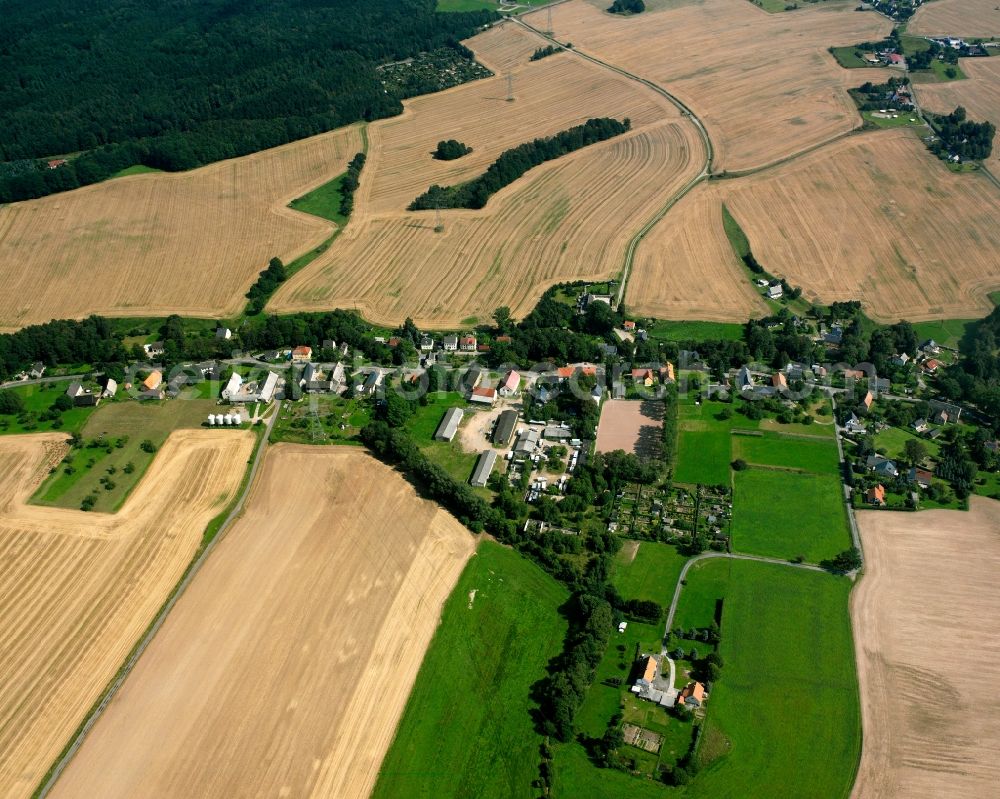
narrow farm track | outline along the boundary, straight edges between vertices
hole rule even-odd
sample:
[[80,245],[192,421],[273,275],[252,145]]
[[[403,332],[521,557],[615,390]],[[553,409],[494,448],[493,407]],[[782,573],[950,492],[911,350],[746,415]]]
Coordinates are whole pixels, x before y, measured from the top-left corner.
[[[711,176],[714,148],[710,137],[703,123],[693,111],[678,98],[657,84],[573,47],[570,51],[580,57],[639,83],[664,97],[676,107],[684,117],[694,125],[703,144],[705,161],[700,172],[677,191],[671,195],[664,205],[637,231],[628,242],[622,267],[616,304],[621,306],[634,260],[636,250],[643,239],[655,225],[665,217],[674,206],[678,202],[699,183]],[[526,22],[520,17],[515,17],[516,22],[555,45],[560,45],[558,40]]]

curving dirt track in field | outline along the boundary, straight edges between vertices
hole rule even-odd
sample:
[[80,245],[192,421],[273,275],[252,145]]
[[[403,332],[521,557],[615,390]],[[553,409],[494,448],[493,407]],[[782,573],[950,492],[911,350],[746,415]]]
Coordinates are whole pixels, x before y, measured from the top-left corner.
[[1000,502],[973,496],[968,512],[932,510],[915,513],[864,511],[857,514],[866,556],[865,575],[852,594],[851,606],[862,700],[864,742],[860,769],[852,796],[856,799],[937,799],[942,796],[981,799],[996,796],[1000,765],[995,755],[1000,744],[1000,649],[994,624],[1000,613],[1000,591],[996,578],[1000,565]]
[[237,489],[255,438],[250,432],[185,430],[173,433],[119,513],[113,515],[28,506],[23,503],[65,449],[64,434],[0,437],[0,473],[6,475],[0,495],[0,794],[6,797],[28,797],[115,673],[193,557],[208,522],[224,508]]
[[269,449],[245,512],[200,571],[56,785],[52,797],[228,797],[256,795],[360,799],[369,795],[446,599],[473,550],[476,540],[459,522],[432,503],[420,499],[401,476],[357,448],[322,448],[281,444]]

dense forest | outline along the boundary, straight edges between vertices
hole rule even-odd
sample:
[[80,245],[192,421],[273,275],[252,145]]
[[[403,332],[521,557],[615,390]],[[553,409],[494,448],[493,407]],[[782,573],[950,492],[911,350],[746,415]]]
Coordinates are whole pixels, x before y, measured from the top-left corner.
[[[402,89],[382,81],[377,66],[448,47],[465,60],[472,54],[458,43],[497,16],[492,11],[435,14],[435,0],[249,0],[166,0],[142,4],[129,0],[0,0],[0,155],[0,201],[26,199],[99,181],[132,164],[179,171],[271,147],[364,119],[369,120],[399,114],[403,97],[440,87],[411,80]],[[68,162],[50,169],[46,159],[67,158]]]
[[619,121],[612,118],[597,118],[546,138],[540,138],[503,152],[497,160],[479,177],[462,184],[446,187],[434,185],[410,204],[409,210],[424,210],[436,208],[483,208],[491,195],[518,179],[533,167],[581,148],[627,132],[630,128],[630,119]]

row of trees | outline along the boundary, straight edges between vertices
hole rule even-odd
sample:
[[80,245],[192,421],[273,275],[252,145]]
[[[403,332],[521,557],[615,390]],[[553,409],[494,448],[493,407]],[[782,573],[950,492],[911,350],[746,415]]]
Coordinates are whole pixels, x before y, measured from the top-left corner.
[[341,215],[348,218],[353,210],[354,195],[359,185],[360,173],[366,161],[366,156],[363,152],[359,152],[353,157],[348,166],[346,173],[341,180],[340,189],[341,199],[339,209]]
[[268,267],[261,272],[257,280],[245,295],[250,301],[248,306],[247,313],[254,315],[262,312],[267,301],[280,284],[286,280],[287,276],[286,268],[280,258],[275,257],[270,260]]
[[[382,85],[376,66],[444,47],[470,58],[459,42],[497,17],[494,11],[435,14],[435,0],[323,0],[246,1],[235,5],[227,0],[163,0],[154,4],[115,0],[84,4],[72,0],[8,0],[0,33],[0,71],[6,80],[0,96],[0,163],[0,202],[26,199],[99,181],[134,163],[169,170],[181,170],[279,145],[363,119],[370,120],[401,113],[405,93]],[[60,153],[81,153],[56,169],[47,169],[45,159]]]
[[506,151],[479,177],[465,183],[447,187],[434,184],[410,204],[409,210],[424,210],[436,208],[483,208],[491,195],[518,179],[533,167],[584,147],[626,133],[630,128],[630,119],[620,121],[612,118],[596,118],[549,137],[537,139]]
[[531,61],[537,61],[554,54],[563,50],[563,48],[551,45],[537,48],[533,53],[530,58]]

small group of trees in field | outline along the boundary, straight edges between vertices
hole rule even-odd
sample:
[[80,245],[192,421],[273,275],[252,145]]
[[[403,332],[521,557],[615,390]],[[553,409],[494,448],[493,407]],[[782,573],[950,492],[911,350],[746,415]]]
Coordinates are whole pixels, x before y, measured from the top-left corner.
[[563,50],[563,47],[559,46],[547,45],[549,46],[540,47],[535,50],[530,58],[531,61],[537,61],[554,54]]
[[434,159],[445,161],[455,160],[472,152],[472,148],[457,140],[453,139],[439,141],[433,155]]
[[644,0],[614,0],[611,6],[607,9],[609,13],[626,14],[637,14],[645,11],[645,5]]
[[990,157],[996,128],[990,121],[979,123],[968,120],[965,108],[959,105],[954,111],[947,115],[928,115],[932,125],[939,137],[929,145],[932,152],[940,157],[957,156],[963,160],[982,160]]
[[584,147],[622,134],[630,130],[631,124],[628,118],[621,121],[611,118],[597,118],[549,137],[536,139],[506,151],[480,176],[468,182],[448,187],[434,185],[410,204],[409,210],[426,210],[436,208],[483,208],[491,195],[518,179],[533,167]]

